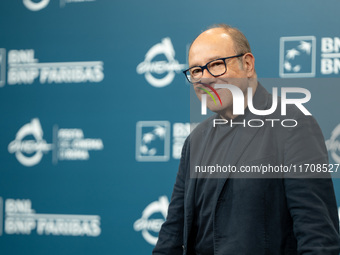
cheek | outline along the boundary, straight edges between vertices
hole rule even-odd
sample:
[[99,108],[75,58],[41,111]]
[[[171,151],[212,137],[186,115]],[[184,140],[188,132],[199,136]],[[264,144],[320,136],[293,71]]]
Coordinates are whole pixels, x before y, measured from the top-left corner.
[[218,94],[219,94],[223,104],[224,103],[230,102],[231,98],[232,100],[232,95],[230,91],[227,89],[223,89],[219,91],[218,90]]
[[196,88],[194,89],[197,96],[200,101],[201,99],[201,95],[202,95],[200,90]]
[[229,72],[228,75],[229,78],[245,78],[247,77],[247,73],[244,69],[242,65],[243,64],[238,63],[235,63],[234,67],[233,65],[233,68],[228,69],[227,73],[228,72]]

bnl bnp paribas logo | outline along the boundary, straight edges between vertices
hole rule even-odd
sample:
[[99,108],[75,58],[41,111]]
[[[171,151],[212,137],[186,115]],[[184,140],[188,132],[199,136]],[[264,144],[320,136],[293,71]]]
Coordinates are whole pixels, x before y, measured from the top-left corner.
[[6,81],[6,61],[7,63],[7,85],[30,85],[37,81],[41,84],[81,83],[100,83],[104,78],[104,63],[101,61],[88,61],[66,62],[49,62],[45,63],[39,62],[35,55],[35,50],[33,49],[9,50],[6,59],[6,50],[3,48],[0,49],[0,87],[5,85]]
[[42,159],[44,155],[51,151],[52,151],[52,160],[53,164],[57,164],[58,161],[63,161],[67,160],[71,161],[80,160],[89,160],[90,156],[89,151],[98,151],[103,150],[104,146],[101,139],[94,139],[84,138],[84,133],[82,129],[76,128],[60,128],[55,124],[53,128],[53,143],[48,143],[43,137],[44,133],[40,122],[38,118],[33,118],[31,122],[24,125],[17,132],[14,140],[9,143],[8,148],[8,152],[15,155],[16,158],[23,166],[30,167],[37,165]]
[[138,121],[136,125],[136,160],[142,162],[164,162],[170,160],[170,152],[172,152],[172,159],[180,159],[181,155],[181,151],[184,143],[191,130],[198,124],[196,123],[184,123],[178,122],[172,123],[172,127],[170,121],[155,121]]
[[326,145],[331,157],[334,161],[335,162],[340,164],[340,124],[338,124],[333,131],[332,130],[331,137],[327,140],[326,141]]
[[[4,230],[4,234],[11,235],[30,235],[34,232],[39,235],[56,236],[79,236],[98,237],[101,233],[101,219],[99,215],[86,215],[64,214],[55,214],[37,213],[32,207],[32,201],[29,199],[17,199],[9,198],[4,200],[0,196],[0,237],[2,234],[2,230]],[[3,211],[5,215],[2,215]]]
[[155,87],[159,88],[164,87],[170,84],[174,80],[176,73],[180,73],[187,66],[184,64],[180,64],[175,58],[175,51],[170,38],[168,37],[162,39],[161,43],[159,43],[151,47],[147,53],[146,53],[144,61],[140,63],[137,67],[137,74],[144,74],[145,78],[149,84]]
[[138,121],[136,127],[136,161],[165,161],[169,160],[170,156],[170,123],[167,121]]
[[308,78],[316,76],[317,64],[317,53],[321,51],[320,60],[320,75],[337,75],[340,71],[340,37],[322,37],[320,41],[321,49],[317,49],[317,38],[314,36],[294,36],[292,37],[280,37],[280,58],[279,73],[281,78]]

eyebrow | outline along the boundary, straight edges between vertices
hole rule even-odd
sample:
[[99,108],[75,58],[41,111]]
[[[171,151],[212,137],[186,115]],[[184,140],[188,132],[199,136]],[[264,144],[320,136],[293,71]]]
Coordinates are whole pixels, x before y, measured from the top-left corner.
[[[208,58],[207,62],[204,64],[206,64],[211,61],[221,58],[224,58],[219,56],[215,56],[213,57]],[[194,64],[196,65],[189,66],[189,68],[200,66],[201,65]]]

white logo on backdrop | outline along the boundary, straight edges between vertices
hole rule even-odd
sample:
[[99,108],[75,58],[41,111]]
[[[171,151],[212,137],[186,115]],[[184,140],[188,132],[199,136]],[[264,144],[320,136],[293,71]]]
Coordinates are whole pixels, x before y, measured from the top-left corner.
[[69,236],[83,236],[96,237],[101,234],[100,220],[100,216],[98,215],[51,214],[45,214],[36,213],[34,209],[32,209],[32,203],[30,199],[5,199],[5,206],[4,229],[4,234],[11,235],[15,234],[18,235],[30,235],[34,230],[38,235]]
[[[291,78],[316,77],[316,36],[297,36],[295,37],[280,37],[280,63],[279,67],[280,71],[279,73],[281,78]],[[321,37],[320,44],[321,48],[320,65],[320,75],[338,75],[340,71],[340,37]]]
[[31,84],[37,80],[42,84],[50,84],[54,83],[58,84],[63,83],[80,83],[91,82],[96,83],[101,82],[104,78],[104,63],[101,61],[91,61],[69,62],[57,62],[39,63],[39,60],[35,57],[35,53],[34,49],[26,49],[22,50],[9,50],[7,61],[8,65],[7,82],[10,85]]
[[[186,64],[180,64],[175,58],[175,51],[169,37],[165,37],[167,38],[162,39],[162,42],[155,45],[147,52],[145,56],[145,60],[137,66],[137,74],[144,74],[146,79],[152,86],[157,87],[164,87],[170,84],[173,80],[176,72],[178,73],[185,68]],[[162,54],[166,57],[167,61],[152,61],[155,57]],[[158,77],[166,73],[168,73],[163,77]]]
[[297,36],[295,37],[280,37],[280,66],[279,64],[280,71],[280,77],[284,78],[315,77],[316,53],[316,40],[315,36]]
[[340,164],[340,123],[332,132],[330,139],[329,138],[326,142],[326,145],[329,152],[330,150],[331,156],[332,158],[335,162]]
[[139,161],[149,162],[162,161],[168,161],[170,158],[170,150],[172,150],[172,159],[180,159],[183,145],[186,139],[190,133],[199,123],[185,123],[177,122],[172,124],[172,148],[170,142],[170,123],[167,121],[139,121],[136,125],[136,160]]
[[60,5],[61,9],[63,6],[64,8],[66,4],[74,3],[78,3],[76,4],[81,3],[90,2],[94,2],[97,0],[60,0]]
[[[133,226],[135,231],[141,231],[143,237],[146,241],[152,245],[154,245],[157,243],[158,237],[151,234],[150,231],[157,233],[160,231],[161,227],[165,220],[167,216],[168,207],[169,205],[169,201],[167,197],[165,196],[161,196],[158,201],[155,201],[151,203],[146,207],[142,213],[142,217],[135,222]],[[152,218],[152,215],[159,213],[164,217],[160,219],[158,219]]]
[[44,8],[49,4],[50,0],[42,0],[39,2],[35,2],[31,0],[23,0],[23,3],[29,10],[34,11],[38,11]]
[[[8,146],[8,150],[10,153],[14,153],[18,161],[23,165],[28,167],[33,166],[37,164],[42,160],[43,154],[52,149],[52,144],[47,144],[43,137],[43,131],[39,119],[35,118],[29,123],[20,128],[16,135],[15,140],[11,142]],[[24,140],[24,137],[34,136],[34,140]]]
[[339,74],[340,70],[340,38],[338,37],[323,37],[321,40],[321,74],[326,75]]
[[3,223],[3,214],[2,216],[3,210],[3,200],[1,196],[0,199],[0,236],[2,235]]
[[0,87],[4,86],[5,82],[6,66],[6,50],[4,48],[0,48]]
[[167,121],[138,121],[136,128],[136,157],[137,161],[165,161],[169,160],[170,154],[170,123]]
[[[103,150],[104,147],[102,139],[93,139],[85,138],[83,130],[78,128],[59,128],[56,124],[53,129],[53,135],[54,139],[53,144],[47,144],[43,137],[43,131],[40,122],[38,118],[34,118],[27,124],[20,128],[16,135],[15,140],[9,143],[8,148],[9,153],[14,153],[18,161],[23,165],[28,167],[36,165],[41,161],[43,154],[53,149],[53,155],[52,160],[55,165],[58,161],[69,160],[89,160],[90,156],[89,151],[97,150]],[[34,140],[31,140],[33,136]]]

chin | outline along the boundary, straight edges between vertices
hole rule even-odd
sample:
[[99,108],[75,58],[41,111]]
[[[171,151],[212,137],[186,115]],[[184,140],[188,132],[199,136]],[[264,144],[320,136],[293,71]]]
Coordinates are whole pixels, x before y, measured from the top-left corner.
[[210,111],[220,114],[226,111],[225,107],[221,107],[220,105],[215,106],[217,105],[210,106],[208,105],[207,107]]

